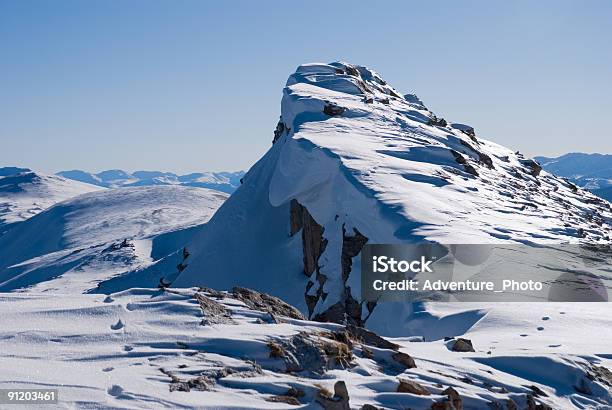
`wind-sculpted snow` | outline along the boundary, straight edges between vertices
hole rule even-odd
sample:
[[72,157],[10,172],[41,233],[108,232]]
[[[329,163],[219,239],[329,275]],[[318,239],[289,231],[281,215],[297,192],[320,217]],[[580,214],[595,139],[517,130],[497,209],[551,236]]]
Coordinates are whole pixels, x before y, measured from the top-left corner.
[[[62,202],[29,219],[0,237],[0,291],[19,290],[32,286],[38,289],[52,289],[79,293],[95,287],[100,282],[130,270],[152,263],[155,252],[153,241],[160,235],[188,229],[205,223],[227,197],[224,193],[212,190],[174,186],[158,186],[100,190]],[[185,243],[178,240],[174,242],[172,251]],[[147,285],[156,286],[160,278],[155,278]]]
[[[230,292],[194,289],[135,289],[107,296],[50,293],[0,294],[0,360],[4,366],[0,378],[0,388],[56,388],[59,394],[59,408],[119,408],[124,409],[191,408],[215,409],[322,408],[316,403],[331,405],[327,395],[339,381],[345,383],[349,408],[359,409],[366,404],[387,409],[447,409],[449,387],[453,389],[463,409],[528,409],[530,402],[542,409],[603,409],[611,407],[612,359],[609,353],[612,323],[601,304],[580,305],[540,304],[538,309],[516,309],[515,303],[475,308],[464,305],[426,306],[410,323],[416,335],[425,327],[446,335],[470,338],[475,352],[455,352],[447,347],[453,340],[411,338],[383,339],[373,333],[341,325],[311,322],[251,308]],[[599,329],[596,337],[590,333],[593,328]],[[580,348],[581,355],[570,354]]]
[[0,235],[17,224],[37,214],[58,202],[86,193],[102,189],[92,185],[66,179],[62,177],[42,174],[23,168],[5,167],[0,169]]
[[[171,274],[165,279],[176,286],[207,285],[223,289],[238,285],[256,288],[285,298],[311,317],[327,320],[348,320],[360,324],[368,317],[366,325],[387,334],[400,335],[406,332],[403,322],[412,314],[411,306],[389,303],[372,308],[359,300],[359,247],[366,243],[412,243],[423,241],[446,243],[562,243],[583,241],[610,243],[611,204],[543,170],[538,163],[512,150],[486,140],[470,125],[448,122],[427,109],[425,104],[413,94],[403,96],[369,68],[342,63],[301,65],[289,78],[283,93],[280,118],[275,131],[273,145],[261,160],[245,175],[243,184],[218,211],[190,247],[192,254],[186,267],[179,275]],[[306,212],[308,224],[293,233],[292,204]],[[177,265],[181,260],[179,254],[159,263],[160,267]],[[388,323],[389,316],[398,318],[398,323]],[[305,266],[315,259],[316,269]]]

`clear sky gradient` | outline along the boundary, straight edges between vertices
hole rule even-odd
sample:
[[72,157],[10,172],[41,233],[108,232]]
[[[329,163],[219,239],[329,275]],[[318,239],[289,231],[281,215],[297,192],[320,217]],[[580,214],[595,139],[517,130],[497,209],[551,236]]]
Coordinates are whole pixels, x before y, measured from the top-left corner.
[[371,67],[402,92],[415,91],[435,113],[449,120],[473,125],[479,135],[530,155],[555,155],[573,151],[612,153],[612,1],[402,1],[392,2],[330,1],[82,1],[56,1],[0,0],[0,164],[25,166],[49,172],[75,168],[96,171],[110,168],[162,170],[180,172],[247,169],[269,148],[279,113],[282,89],[289,74],[301,63],[343,60]]

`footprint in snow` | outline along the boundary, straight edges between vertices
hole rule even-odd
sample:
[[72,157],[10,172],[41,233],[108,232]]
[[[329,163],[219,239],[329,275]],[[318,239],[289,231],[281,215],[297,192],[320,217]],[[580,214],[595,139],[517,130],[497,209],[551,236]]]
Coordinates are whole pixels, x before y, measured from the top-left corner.
[[123,389],[121,386],[117,385],[113,385],[112,387],[107,390],[107,392],[109,395],[117,397],[122,395],[124,390]]
[[541,320],[545,321],[550,320],[550,317],[546,316],[545,316],[541,318],[543,319]]
[[126,345],[123,350],[127,352],[129,352],[133,350],[134,348],[132,346]]
[[111,324],[111,329],[114,330],[119,330],[123,328],[124,328],[124,324],[120,318],[119,320],[116,324],[112,325]]
[[537,328],[538,331],[543,331],[544,329],[544,327],[540,327],[542,326],[538,327]]
[[111,303],[115,300],[109,296],[107,296],[103,301],[103,303]]
[[114,370],[114,367],[105,367],[107,368],[103,368],[102,371],[105,372],[110,372]]
[[559,347],[562,345],[560,344],[552,344],[547,347],[554,348]]
[[520,334],[521,337],[526,337],[529,335],[527,334]]

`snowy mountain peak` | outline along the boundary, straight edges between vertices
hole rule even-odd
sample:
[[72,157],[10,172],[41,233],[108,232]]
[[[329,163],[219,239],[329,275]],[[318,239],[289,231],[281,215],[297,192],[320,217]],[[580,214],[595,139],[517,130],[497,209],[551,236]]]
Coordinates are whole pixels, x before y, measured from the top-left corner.
[[[179,274],[165,278],[175,286],[208,286],[225,290],[237,284],[274,294],[290,302],[312,318],[325,321],[345,321],[396,334],[403,332],[397,327],[385,328],[389,315],[404,317],[408,311],[390,311],[390,306],[374,308],[360,300],[359,257],[364,243],[413,243],[423,241],[446,243],[511,243],[609,242],[612,214],[609,203],[563,180],[543,171],[537,162],[509,149],[483,139],[470,125],[450,123],[430,112],[416,96],[404,97],[373,71],[364,67],[345,63],[301,65],[289,78],[283,92],[281,116],[274,133],[274,144],[244,177],[244,183],[221,207],[189,247],[192,252],[187,266]],[[178,254],[177,260],[163,262],[170,266],[182,262]],[[225,276],[216,272],[232,272]]]

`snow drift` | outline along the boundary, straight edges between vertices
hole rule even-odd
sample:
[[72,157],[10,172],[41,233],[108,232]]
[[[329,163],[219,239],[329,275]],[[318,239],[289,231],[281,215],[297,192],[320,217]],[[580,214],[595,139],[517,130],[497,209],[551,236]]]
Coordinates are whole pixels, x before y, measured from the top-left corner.
[[[224,193],[213,190],[175,186],[156,186],[101,190],[78,196],[58,204],[23,222],[0,237],[0,291],[16,290],[34,286],[39,290],[52,289],[71,294],[80,293],[94,287],[100,282],[140,266],[152,263],[155,254],[152,242],[154,238],[177,231],[187,231],[191,228],[205,223],[227,197]],[[174,241],[174,247],[180,246],[180,241]],[[150,286],[157,286],[157,279]]]
[[[204,285],[226,290],[237,284],[268,292],[283,298],[313,318],[326,321],[345,321],[367,325],[384,333],[403,334],[402,322],[411,314],[408,306],[387,304],[376,308],[359,301],[359,253],[364,243],[409,243],[421,241],[435,241],[443,243],[487,243],[503,241],[521,243],[610,242],[610,204],[562,179],[543,171],[537,162],[509,149],[481,138],[471,126],[449,122],[436,116],[413,94],[403,96],[371,69],[344,63],[302,65],[289,78],[283,93],[281,116],[276,128],[272,147],[244,177],[244,183],[222,206],[189,247],[191,256],[185,269],[163,279],[178,287]],[[178,253],[162,263],[172,266],[183,261]],[[387,327],[387,317],[396,317],[398,321]]]

